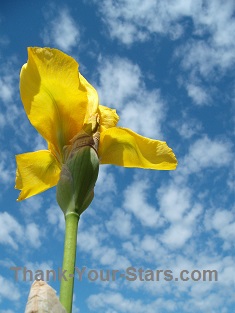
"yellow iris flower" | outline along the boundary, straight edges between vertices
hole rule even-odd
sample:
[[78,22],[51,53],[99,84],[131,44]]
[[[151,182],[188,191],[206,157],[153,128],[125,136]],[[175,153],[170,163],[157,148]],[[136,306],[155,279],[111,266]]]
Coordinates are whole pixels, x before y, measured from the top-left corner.
[[100,137],[98,149],[98,153],[100,164],[110,164],[127,167],[133,167],[160,170],[172,170],[176,168],[177,162],[175,155],[165,142],[151,139],[138,135],[129,129],[116,126],[119,118],[116,111],[104,106],[100,105],[97,92],[78,71],[78,63],[71,57],[56,49],[44,48],[28,48],[28,61],[22,68],[20,75],[20,92],[25,111],[31,123],[48,143],[48,150],[25,153],[16,156],[17,167],[16,178],[16,188],[21,190],[18,200],[22,200],[42,192],[56,185],[59,179],[62,166],[66,162],[65,147],[71,145],[72,140],[83,128],[93,116],[98,116]]

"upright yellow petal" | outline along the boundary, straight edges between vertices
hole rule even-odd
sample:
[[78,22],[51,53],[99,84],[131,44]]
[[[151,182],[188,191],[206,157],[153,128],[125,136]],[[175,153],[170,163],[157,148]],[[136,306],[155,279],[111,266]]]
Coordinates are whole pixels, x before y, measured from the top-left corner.
[[177,164],[176,158],[172,150],[167,146],[166,142],[151,139],[141,136],[126,128],[112,127],[101,133],[98,155],[99,154],[101,164],[110,164],[127,167],[133,167],[150,169],[161,170],[172,170],[176,168]]
[[49,151],[45,150],[40,151],[22,154],[16,156],[17,167],[16,178],[16,184],[15,188],[21,190],[18,200],[23,200],[27,198],[40,193],[56,185],[59,179],[60,171],[61,171],[58,163],[53,155]]
[[23,104],[28,117],[31,123],[46,140],[52,143],[59,153],[61,153],[63,146],[69,144],[69,140],[75,136],[82,128],[86,115],[98,111],[98,96],[96,91],[78,71],[78,63],[71,57],[56,49],[42,48],[28,48],[28,62],[22,68],[20,76],[20,91]]
[[117,114],[115,109],[110,109],[110,108],[105,106],[99,105],[100,126],[100,132],[104,131],[108,128],[115,127],[118,122],[119,118],[118,114]]

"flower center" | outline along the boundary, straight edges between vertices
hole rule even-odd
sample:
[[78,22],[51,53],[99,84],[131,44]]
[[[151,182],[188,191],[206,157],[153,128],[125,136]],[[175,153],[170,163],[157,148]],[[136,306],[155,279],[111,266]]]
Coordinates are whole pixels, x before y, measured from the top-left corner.
[[88,122],[84,124],[83,129],[70,140],[71,144],[72,145],[66,146],[64,148],[65,163],[69,160],[75,155],[77,151],[83,147],[88,146],[94,149],[97,155],[98,155],[98,149],[100,136],[99,127],[99,116],[100,115],[96,114],[89,118]]

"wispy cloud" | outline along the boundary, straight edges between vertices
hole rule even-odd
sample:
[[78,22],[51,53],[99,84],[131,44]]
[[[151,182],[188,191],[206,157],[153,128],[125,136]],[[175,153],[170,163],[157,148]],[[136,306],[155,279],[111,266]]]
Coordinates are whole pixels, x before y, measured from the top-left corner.
[[75,21],[67,9],[61,9],[58,11],[52,8],[46,14],[46,25],[41,35],[43,40],[46,45],[54,46],[66,52],[70,52],[72,48],[77,46],[79,42],[80,38],[80,34],[79,29]]
[[47,218],[47,222],[52,225],[53,225],[56,231],[58,231],[58,228],[60,231],[64,231],[65,225],[64,215],[63,213],[58,206],[54,205],[52,205],[49,209],[48,208],[46,212]]
[[41,243],[40,238],[42,234],[39,229],[39,226],[34,223],[27,224],[25,227],[17,221],[17,219],[13,217],[13,216],[6,212],[2,212],[1,214],[0,212],[0,243],[4,245],[7,245],[13,248],[13,249],[18,250],[20,245],[30,244],[28,245],[31,247],[36,248],[40,247]]
[[27,241],[30,245],[31,247],[35,248],[39,248],[41,245],[41,238],[42,233],[39,226],[37,224],[33,223],[30,223],[26,225],[25,231],[25,235],[27,239]]
[[148,90],[144,82],[143,76],[138,65],[125,58],[115,57],[111,59],[100,59],[99,73],[100,75],[98,89],[101,103],[111,107],[115,108],[120,116],[120,121],[119,125],[130,128],[139,133],[145,136],[158,138],[162,137],[161,127],[165,117],[166,105],[163,100],[158,89]]
[[130,236],[131,234],[132,226],[131,215],[120,209],[116,209],[111,216],[111,218],[105,223],[107,228],[108,232],[112,234],[122,238],[126,238]]
[[42,196],[38,195],[34,197],[32,197],[28,199],[23,202],[20,203],[20,210],[22,214],[23,214],[25,218],[33,218],[31,217],[36,215],[39,211],[43,204],[43,200]]
[[1,232],[0,239],[1,243],[4,244],[11,246],[14,249],[18,249],[18,245],[19,239],[23,237],[23,229],[22,225],[19,224],[16,219],[6,212],[2,212],[4,213],[0,213],[1,217],[0,222],[1,223],[0,228],[0,234]]
[[186,84],[186,88],[189,96],[189,98],[190,96],[195,104],[200,106],[209,104],[210,102],[210,97],[206,89],[201,86],[191,83],[187,85]]
[[[3,297],[8,299],[11,301],[16,301],[20,299],[20,292],[17,287],[15,283],[12,282],[0,275],[0,283],[2,287],[1,287],[0,291],[0,295],[1,299]],[[11,312],[10,310],[8,311],[7,309],[6,313]]]
[[104,195],[108,193],[110,198],[110,193],[112,194],[116,194],[117,191],[116,180],[115,176],[112,171],[110,165],[102,165],[101,167],[100,165],[98,179],[96,183],[95,190],[95,194],[102,197],[102,202],[104,199]]
[[161,226],[162,222],[160,218],[160,214],[159,213],[154,206],[148,203],[148,196],[147,198],[148,193],[147,191],[149,187],[149,182],[143,180],[134,181],[131,185],[129,185],[124,194],[124,201],[123,205],[126,210],[131,213],[140,221],[142,225],[156,228]]
[[156,307],[158,311],[164,309],[165,312],[172,312],[176,309],[176,305],[173,301],[160,298],[150,303],[144,303],[144,301],[138,300],[130,297],[126,298],[120,293],[106,292],[92,295],[88,298],[88,305],[91,310],[104,310],[108,306],[112,310],[109,312],[117,312],[114,310],[118,307],[119,312],[132,313],[130,312],[143,313],[147,312],[150,313],[156,313]]
[[[209,104],[214,92],[210,89],[203,88],[200,80],[206,80],[210,84],[215,80],[220,80],[226,72],[230,70],[235,63],[235,46],[233,38],[235,31],[235,23],[233,15],[234,9],[234,0],[229,0],[224,3],[220,0],[208,1],[191,1],[164,2],[148,1],[142,2],[138,0],[130,1],[126,0],[122,1],[103,0],[98,2],[94,0],[97,3],[102,19],[106,24],[111,39],[117,39],[123,44],[129,46],[137,42],[147,41],[157,35],[160,39],[164,36],[175,41],[175,44],[173,53],[176,59],[180,61],[181,68],[188,73],[188,77],[184,84],[189,96],[196,105]],[[182,44],[177,40],[187,35],[189,39]]]
[[0,79],[0,99],[5,102],[7,102],[12,101],[14,92],[13,81],[12,83],[13,77],[8,75],[9,76],[4,76],[1,78]]
[[[30,140],[31,134],[28,130],[29,125],[29,121],[25,118],[25,114],[23,106],[20,102],[19,85],[19,74],[20,68],[15,58],[9,56],[9,59],[1,63],[0,88],[0,104],[1,108],[0,117],[0,130],[1,128],[0,140],[3,140],[3,147],[13,148],[18,150],[19,145],[23,143],[28,144]],[[14,134],[14,136],[9,136],[9,134]],[[7,141],[4,139],[8,139],[8,144],[6,145]],[[12,159],[8,157],[8,161]],[[1,158],[3,163],[4,158]],[[10,147],[9,145],[9,138],[10,140]],[[10,153],[8,150],[6,153]],[[9,167],[9,161],[8,164]]]
[[176,180],[182,178],[185,182],[191,174],[201,173],[202,170],[207,169],[213,169],[216,171],[218,168],[231,166],[232,162],[232,145],[230,141],[221,139],[222,138],[211,139],[205,135],[195,141],[189,146],[189,150],[187,154],[183,158],[180,162],[178,171],[174,176]]
[[184,114],[184,116],[178,120],[173,122],[172,125],[174,127],[181,137],[181,138],[188,139],[192,139],[195,135],[199,135],[203,129],[201,121],[198,120],[194,118],[189,117],[188,114]]
[[235,238],[235,214],[234,210],[231,211],[223,209],[219,209],[215,210],[211,209],[206,213],[205,218],[205,225],[208,230],[212,230],[214,231],[216,236],[224,240],[223,247],[226,250],[230,249],[233,246]]
[[233,13],[234,5],[233,1],[227,1],[225,5],[220,0],[199,2],[191,1],[178,1],[174,3],[150,1],[146,2],[142,2],[138,0],[132,1],[116,1],[104,0],[99,2],[99,8],[104,20],[109,26],[110,35],[119,39],[124,43],[129,44],[141,40],[147,40],[152,33],[157,33],[165,35],[169,35],[173,34],[173,39],[176,39],[183,35],[185,30],[180,21],[185,17],[190,17],[194,24],[194,31],[198,36],[208,32],[213,35],[213,40],[217,46],[228,45],[233,45],[232,36],[235,25],[233,18]]
[[95,225],[91,227],[90,226],[89,231],[85,230],[80,231],[79,237],[80,239],[79,250],[80,250],[88,254],[92,257],[92,263],[100,266],[108,266],[114,268],[119,268],[121,269],[130,266],[130,262],[116,247],[112,247],[111,243],[108,237],[106,232],[104,231],[103,226]]
[[13,161],[9,152],[5,150],[2,150],[0,153],[0,183],[3,187],[1,188],[5,189],[14,184],[15,167]]

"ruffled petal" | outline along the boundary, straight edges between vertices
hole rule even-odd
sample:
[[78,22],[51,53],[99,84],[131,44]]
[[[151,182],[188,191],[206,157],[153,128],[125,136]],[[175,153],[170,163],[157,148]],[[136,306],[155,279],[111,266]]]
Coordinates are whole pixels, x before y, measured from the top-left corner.
[[104,131],[108,128],[115,127],[119,120],[119,118],[118,114],[117,114],[115,109],[111,109],[105,106],[99,105],[100,126],[100,132]]
[[45,139],[53,144],[61,154],[64,145],[69,144],[69,140],[75,136],[81,129],[87,116],[94,114],[98,111],[98,96],[96,91],[78,71],[78,63],[71,57],[56,49],[42,48],[28,48],[28,62],[22,68],[20,76],[20,91],[22,100],[27,116],[32,124]]
[[166,142],[151,139],[141,136],[126,128],[122,128],[114,127],[115,128],[110,128],[101,134],[98,154],[99,154],[101,164],[110,164],[127,167],[133,167],[150,169],[161,170],[174,170],[177,165],[177,160],[172,150],[167,146]]
[[45,150],[39,151],[17,155],[16,158],[17,165],[16,178],[16,183],[15,188],[21,190],[18,200],[23,200],[32,196],[40,193],[56,185],[59,179],[60,173],[60,167],[56,159],[49,151]]

